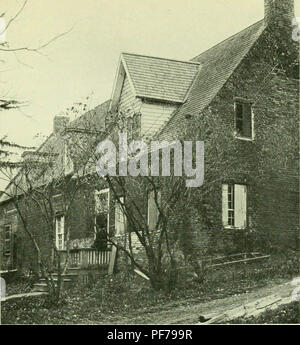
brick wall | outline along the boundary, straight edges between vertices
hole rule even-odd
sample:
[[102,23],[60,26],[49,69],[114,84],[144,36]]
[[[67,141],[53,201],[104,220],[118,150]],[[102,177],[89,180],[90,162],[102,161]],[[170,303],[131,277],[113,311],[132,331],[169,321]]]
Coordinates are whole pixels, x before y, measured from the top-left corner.
[[[228,179],[235,183],[247,184],[248,224],[255,231],[254,239],[256,248],[262,250],[296,248],[299,226],[299,170],[298,151],[299,133],[298,129],[299,115],[299,80],[288,78],[280,71],[273,70],[269,64],[260,61],[258,51],[261,47],[259,41],[257,45],[249,54],[221,90],[207,109],[202,112],[196,119],[200,124],[203,117],[213,114],[220,117],[220,127],[214,130],[220,132],[220,141],[216,140],[216,145],[226,141],[222,136],[222,124],[226,124],[230,129],[233,141],[234,121],[234,100],[236,96],[253,101],[255,139],[253,142],[237,140],[236,151],[223,157],[229,164],[236,159],[239,163],[239,174],[235,168],[228,172]],[[211,229],[212,239],[208,249],[212,251],[222,251],[226,249],[230,252],[245,249],[245,234],[235,230],[226,230],[222,228],[222,199],[221,186],[224,181],[220,181],[215,187],[208,199],[211,206],[209,213],[211,221]],[[211,158],[206,155],[206,162]]]

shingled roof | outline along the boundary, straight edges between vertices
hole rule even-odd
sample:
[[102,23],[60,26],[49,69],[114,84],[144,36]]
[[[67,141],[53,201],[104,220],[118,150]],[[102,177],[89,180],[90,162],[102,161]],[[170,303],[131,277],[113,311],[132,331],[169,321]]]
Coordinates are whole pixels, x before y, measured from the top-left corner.
[[110,102],[110,100],[107,101],[97,106],[93,109],[89,111],[88,111],[76,119],[72,121],[68,124],[67,129],[76,129],[81,130],[92,129],[100,131],[105,129],[105,118],[109,108]]
[[163,128],[161,133],[163,137],[179,123],[186,114],[198,113],[209,105],[218,92],[229,78],[240,63],[263,32],[266,26],[263,19],[233,36],[220,43],[194,58],[193,57],[192,61],[201,63],[201,68],[190,90],[186,101],[174,114],[168,122]]
[[138,97],[177,103],[183,103],[190,88],[200,67],[199,61],[182,61],[153,57],[126,53],[122,53],[122,61],[126,71],[133,85],[135,92]]

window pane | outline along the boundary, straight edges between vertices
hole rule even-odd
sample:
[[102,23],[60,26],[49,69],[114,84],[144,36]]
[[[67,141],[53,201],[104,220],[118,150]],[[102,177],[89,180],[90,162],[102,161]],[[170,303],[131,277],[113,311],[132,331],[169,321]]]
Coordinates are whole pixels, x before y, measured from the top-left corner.
[[252,118],[251,103],[245,102],[246,103],[241,102],[237,102],[236,105],[236,112],[235,116],[236,116],[235,120],[236,126],[236,131],[239,135],[243,137],[250,138],[252,137]]
[[228,188],[228,225],[233,226],[234,226],[234,187],[233,185],[229,185]]
[[244,104],[243,121],[243,135],[250,138],[252,135],[252,123],[251,108],[251,104]]
[[241,103],[236,103],[236,119],[241,119],[242,121],[243,117],[243,104]]

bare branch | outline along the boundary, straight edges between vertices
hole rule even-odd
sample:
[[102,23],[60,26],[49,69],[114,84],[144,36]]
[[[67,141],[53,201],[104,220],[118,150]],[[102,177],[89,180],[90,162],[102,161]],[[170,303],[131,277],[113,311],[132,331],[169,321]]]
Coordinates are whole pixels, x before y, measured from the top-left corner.
[[[9,27],[12,23],[21,13],[24,9],[28,1],[29,0],[25,0],[22,6],[19,11],[15,14],[15,16],[10,19],[2,32],[0,32],[0,36],[1,35],[5,32],[6,32]],[[5,15],[3,14],[0,16],[2,17]]]
[[35,48],[24,47],[14,48],[0,48],[0,51],[9,52],[16,52],[25,51],[38,53],[42,54],[40,51],[50,45],[50,44],[66,35],[72,31],[73,27],[70,29],[69,30],[57,35],[45,43]]

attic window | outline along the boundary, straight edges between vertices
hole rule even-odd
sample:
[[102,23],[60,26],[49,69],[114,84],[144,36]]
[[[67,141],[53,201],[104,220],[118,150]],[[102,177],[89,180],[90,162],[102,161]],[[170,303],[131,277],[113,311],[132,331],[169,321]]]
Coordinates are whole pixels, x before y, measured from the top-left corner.
[[235,103],[235,125],[236,137],[240,139],[244,139],[251,140],[253,139],[253,125],[252,106],[251,102],[244,100],[236,100]]

